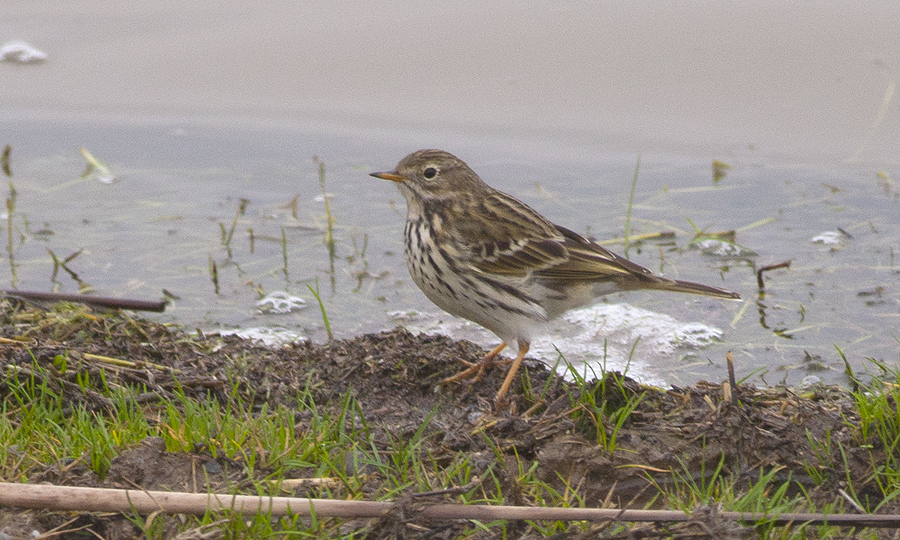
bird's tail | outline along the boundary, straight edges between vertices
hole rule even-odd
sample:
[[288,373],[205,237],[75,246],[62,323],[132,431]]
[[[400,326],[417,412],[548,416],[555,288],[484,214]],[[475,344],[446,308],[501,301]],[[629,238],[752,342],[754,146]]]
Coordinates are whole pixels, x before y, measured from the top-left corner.
[[728,299],[740,300],[741,296],[738,293],[693,282],[663,278],[656,283],[655,289],[662,290],[709,296]]

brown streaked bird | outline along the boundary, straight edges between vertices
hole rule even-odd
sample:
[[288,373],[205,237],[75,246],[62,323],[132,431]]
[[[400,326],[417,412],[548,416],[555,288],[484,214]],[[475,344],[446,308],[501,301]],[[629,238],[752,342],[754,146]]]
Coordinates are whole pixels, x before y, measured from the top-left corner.
[[503,342],[476,364],[466,362],[467,369],[444,380],[442,384],[463,379],[473,374],[480,378],[485,370],[495,364],[495,357],[509,344],[517,346],[518,352],[494,400],[496,406],[500,406],[528,350],[531,340],[544,324],[569,310],[591,304],[600,296],[622,291],[649,289],[697,294],[729,299],[741,299],[739,294],[719,288],[663,277],[612,252],[570,230],[552,223],[526,204],[489,186],[459,158],[442,150],[421,150],[404,157],[393,171],[372,173],[371,176],[396,182],[407,203],[408,210],[405,228],[405,257],[412,279],[430,300],[449,313],[472,321],[495,333]]

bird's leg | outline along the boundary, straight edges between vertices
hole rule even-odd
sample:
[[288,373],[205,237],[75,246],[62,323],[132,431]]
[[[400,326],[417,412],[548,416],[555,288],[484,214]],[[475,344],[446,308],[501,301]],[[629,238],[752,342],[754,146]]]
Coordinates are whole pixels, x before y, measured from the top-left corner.
[[518,344],[518,353],[516,357],[513,361],[503,382],[494,399],[494,405],[496,408],[500,408],[504,401],[504,397],[512,383],[519,368],[530,348],[530,343],[526,341],[520,340]]
[[480,380],[484,374],[486,370],[493,366],[505,362],[496,362],[495,358],[508,344],[502,343],[486,354],[480,362],[474,363],[463,360],[462,362],[469,367],[466,369],[454,375],[444,379],[440,383],[441,385],[465,379],[475,373],[475,381]]

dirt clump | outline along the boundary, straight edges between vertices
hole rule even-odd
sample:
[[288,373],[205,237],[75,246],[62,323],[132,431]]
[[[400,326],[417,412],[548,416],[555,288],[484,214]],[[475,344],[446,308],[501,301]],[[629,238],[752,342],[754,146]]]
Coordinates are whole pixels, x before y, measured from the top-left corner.
[[[112,412],[111,398],[78,384],[86,376],[105,379],[106,384],[143,388],[134,400],[147,405],[182,394],[198,400],[215,400],[225,407],[238,396],[259,411],[280,406],[296,408],[299,400],[311,400],[324,410],[337,410],[348,395],[355,398],[376,449],[388,455],[399,441],[421,434],[423,451],[438,467],[465,453],[480,479],[494,474],[507,504],[534,505],[518,484],[519,468],[535,468],[538,478],[558,491],[572,490],[588,506],[627,507],[666,506],[659,489],[675,488],[676,477],[701,483],[716,471],[749,485],[771,470],[820,505],[842,502],[836,492],[851,478],[858,496],[878,497],[871,474],[881,449],[863,446],[852,428],[857,415],[848,393],[838,388],[817,387],[802,395],[788,388],[734,388],[735,400],[726,400],[721,385],[701,383],[691,388],[653,389],[616,373],[582,387],[565,381],[538,361],[528,361],[510,392],[510,408],[494,411],[492,401],[506,370],[492,369],[480,381],[439,387],[437,382],[461,369],[460,360],[478,361],[484,353],[478,346],[439,336],[415,335],[400,329],[324,344],[299,343],[269,348],[237,337],[190,336],[156,323],[118,314],[104,314],[72,306],[45,311],[6,301],[0,313],[0,353],[4,367],[0,398],[8,399],[11,381],[40,376],[69,408],[83,407],[102,415]],[[117,454],[104,477],[97,476],[84,456],[70,456],[61,463],[29,464],[25,474],[4,480],[102,487],[184,491],[229,490],[256,494],[255,483],[278,471],[246,467],[243,461],[200,446],[189,451],[170,451],[161,437],[151,436]],[[58,528],[90,530],[104,538],[126,538],[142,533],[123,515],[80,514],[72,521],[71,514],[0,509],[0,531],[13,537]],[[341,530],[368,530],[367,538],[395,538],[399,526],[409,538],[452,538],[466,527],[465,523],[417,523],[413,528],[397,525],[404,520],[395,516],[379,520],[348,521]],[[507,538],[539,538],[535,530],[524,524],[508,524]],[[294,496],[323,496],[333,492],[298,484]],[[298,410],[294,420],[300,432],[311,419]],[[493,538],[497,532],[483,531],[476,538]],[[302,476],[313,472],[291,471],[290,475]],[[822,443],[813,451],[810,440]],[[481,485],[487,493],[497,488]]]

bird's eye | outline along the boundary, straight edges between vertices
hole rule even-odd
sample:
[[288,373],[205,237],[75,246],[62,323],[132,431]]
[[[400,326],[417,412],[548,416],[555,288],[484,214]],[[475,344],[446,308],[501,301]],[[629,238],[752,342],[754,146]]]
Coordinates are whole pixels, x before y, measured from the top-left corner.
[[424,177],[429,180],[434,178],[437,176],[438,170],[434,167],[427,167],[423,172]]

